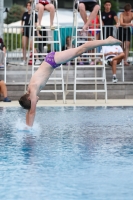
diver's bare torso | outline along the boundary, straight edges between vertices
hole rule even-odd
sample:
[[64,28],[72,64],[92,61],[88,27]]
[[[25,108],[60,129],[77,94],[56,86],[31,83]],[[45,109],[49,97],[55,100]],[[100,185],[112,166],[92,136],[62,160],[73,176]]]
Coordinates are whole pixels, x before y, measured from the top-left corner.
[[29,93],[33,92],[37,94],[36,95],[43,89],[46,83],[54,69],[51,65],[44,61],[40,66],[36,72],[32,77],[28,86],[27,92]]

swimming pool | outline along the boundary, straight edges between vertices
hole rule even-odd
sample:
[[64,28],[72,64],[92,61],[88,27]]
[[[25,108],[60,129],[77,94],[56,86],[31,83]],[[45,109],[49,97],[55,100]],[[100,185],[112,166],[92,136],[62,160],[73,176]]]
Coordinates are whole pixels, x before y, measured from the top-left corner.
[[1,121],[0,122],[0,200],[67,200],[123,200],[129,200],[133,199],[133,107],[41,107],[37,109],[34,130],[31,134],[21,131],[17,131],[16,126],[20,127],[25,118],[25,110],[18,108],[0,108]]

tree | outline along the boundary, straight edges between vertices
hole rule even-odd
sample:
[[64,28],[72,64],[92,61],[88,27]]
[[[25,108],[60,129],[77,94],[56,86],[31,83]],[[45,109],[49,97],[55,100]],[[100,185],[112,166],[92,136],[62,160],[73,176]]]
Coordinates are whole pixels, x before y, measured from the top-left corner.
[[[114,0],[110,0],[111,4],[112,5],[111,10],[115,11],[117,13],[119,10],[119,6],[118,1]],[[101,9],[103,12],[104,8],[104,2],[107,0],[101,0]]]
[[21,20],[22,16],[25,11],[25,8],[24,7],[20,5],[14,4],[10,9],[8,13],[7,11],[7,16],[5,20],[3,21],[7,24],[8,24]]

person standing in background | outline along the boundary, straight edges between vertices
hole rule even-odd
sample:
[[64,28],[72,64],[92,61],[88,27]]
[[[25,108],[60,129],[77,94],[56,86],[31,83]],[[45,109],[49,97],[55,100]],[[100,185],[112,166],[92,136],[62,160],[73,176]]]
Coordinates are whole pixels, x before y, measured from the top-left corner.
[[2,67],[3,69],[5,60],[6,52],[6,47],[5,46],[2,38],[0,38],[0,67]]
[[[89,38],[90,36],[89,40],[94,40],[94,38],[97,40],[99,40],[100,32],[100,30],[95,30],[97,31],[93,30],[90,29],[99,29],[100,28],[100,24],[99,15],[97,15],[95,19],[91,21],[91,24],[88,32]],[[95,59],[91,59],[90,65],[95,65]],[[95,51],[93,48],[90,52],[90,53],[94,53]],[[96,59],[96,63],[100,62],[99,61],[99,59]],[[91,57],[94,57],[92,54]]]
[[123,47],[125,55],[124,61],[124,65],[127,66],[129,66],[128,60],[127,62],[129,52],[130,44],[131,36],[131,32],[130,27],[133,27],[133,23],[131,22],[133,19],[133,13],[131,11],[132,7],[131,4],[126,4],[124,7],[124,13],[123,11],[120,15],[120,26],[122,27],[119,27],[118,36],[118,37],[123,43]]
[[114,25],[114,21],[115,21],[115,25],[118,29],[119,23],[119,21],[117,15],[115,11],[111,10],[111,1],[108,1],[108,0],[104,2],[104,10],[101,14],[103,26],[107,26],[108,27],[103,27],[103,39],[105,39],[110,36],[113,36],[113,27],[109,27],[112,26]]
[[[26,65],[26,51],[29,39],[30,39],[30,50],[32,50],[33,36],[32,38],[33,32],[33,28],[31,28],[31,37],[30,34],[30,30],[31,22],[32,20],[33,21],[33,16],[32,15],[32,19],[30,19],[31,13],[31,2],[28,2],[26,6],[26,7],[28,11],[23,13],[22,19],[21,22],[21,26],[23,26],[22,30],[21,28],[22,36],[22,43],[23,55],[23,59],[22,63],[19,64],[22,65]],[[41,62],[38,57],[39,56],[36,56],[36,60],[35,65],[40,65],[41,63]],[[37,14],[35,14],[35,26],[37,26]],[[39,33],[39,31],[37,31],[37,35],[40,37],[41,37]],[[34,53],[37,53],[36,49],[34,47]],[[33,26],[33,23],[34,22],[32,22],[32,24]]]
[[91,23],[88,34],[90,35],[88,36],[96,36],[96,38],[94,39],[98,40],[99,38],[100,30],[95,30],[97,31],[93,30],[90,29],[99,29],[100,28],[100,24],[99,15],[97,15],[96,18],[91,21]]

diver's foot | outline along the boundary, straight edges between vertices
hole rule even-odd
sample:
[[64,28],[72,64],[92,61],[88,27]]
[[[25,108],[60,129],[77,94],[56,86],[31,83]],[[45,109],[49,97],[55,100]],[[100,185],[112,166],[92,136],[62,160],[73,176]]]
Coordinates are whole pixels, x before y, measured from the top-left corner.
[[110,36],[106,39],[105,39],[107,43],[107,45],[121,45],[122,43],[123,42],[111,36]]

